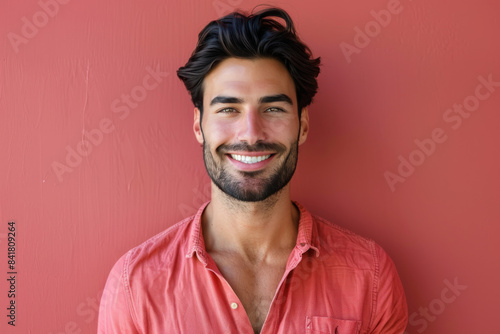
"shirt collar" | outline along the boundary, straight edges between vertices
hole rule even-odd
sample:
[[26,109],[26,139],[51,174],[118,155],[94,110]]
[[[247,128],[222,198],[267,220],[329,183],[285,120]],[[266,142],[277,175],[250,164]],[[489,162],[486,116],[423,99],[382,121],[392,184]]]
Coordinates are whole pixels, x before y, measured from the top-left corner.
[[201,223],[201,218],[205,208],[211,201],[207,201],[201,206],[195,215],[191,224],[190,233],[186,258],[192,258],[195,253],[201,262],[207,267],[208,261],[207,252],[206,252],[204,239],[203,237]]
[[[319,250],[316,229],[315,225],[313,223],[313,218],[309,211],[303,206],[300,203],[293,201],[300,213],[298,232],[297,236],[296,247],[300,252],[301,255],[311,249],[315,250],[316,256],[319,256],[320,251]],[[207,200],[199,209],[195,215],[191,224],[190,234],[186,257],[187,258],[192,258],[195,253],[200,261],[206,266],[210,261],[205,248],[205,244],[202,232],[201,219],[204,210],[209,203]]]
[[313,218],[310,212],[303,206],[299,203],[295,201],[293,202],[299,210],[300,214],[300,218],[299,223],[296,247],[300,249],[301,255],[311,249],[315,250],[316,256],[319,256],[319,245],[316,227],[314,223]]

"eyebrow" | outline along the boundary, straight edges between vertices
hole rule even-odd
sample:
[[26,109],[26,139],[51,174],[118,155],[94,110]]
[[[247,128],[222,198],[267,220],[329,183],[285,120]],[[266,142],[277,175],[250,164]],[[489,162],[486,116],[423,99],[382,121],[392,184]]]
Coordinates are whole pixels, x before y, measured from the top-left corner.
[[[288,95],[284,94],[275,94],[277,95],[264,96],[259,99],[259,103],[285,102],[293,106],[293,104],[292,100]],[[210,105],[211,106],[215,104],[221,103],[222,104],[233,104],[244,103],[243,99],[235,97],[225,96],[217,96],[211,100]]]
[[293,106],[293,103],[291,98],[285,94],[275,94],[277,95],[266,96],[259,99],[259,103],[264,103],[281,102],[285,102]]
[[230,104],[243,103],[243,100],[239,98],[234,97],[222,96],[217,96],[210,102],[210,106],[220,103],[224,104]]

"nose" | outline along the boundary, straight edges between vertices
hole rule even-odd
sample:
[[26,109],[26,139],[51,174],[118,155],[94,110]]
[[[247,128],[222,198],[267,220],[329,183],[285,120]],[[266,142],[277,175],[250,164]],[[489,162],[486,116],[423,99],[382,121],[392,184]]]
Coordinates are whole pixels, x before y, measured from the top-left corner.
[[265,141],[265,123],[263,118],[259,111],[254,108],[249,108],[242,116],[238,125],[238,140],[243,141],[250,145],[252,145],[260,141]]

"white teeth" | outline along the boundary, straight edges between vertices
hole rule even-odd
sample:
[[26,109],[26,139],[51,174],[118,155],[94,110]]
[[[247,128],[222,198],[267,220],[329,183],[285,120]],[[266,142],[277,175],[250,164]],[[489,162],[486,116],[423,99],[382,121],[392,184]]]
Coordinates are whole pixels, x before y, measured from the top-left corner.
[[248,156],[231,154],[231,157],[236,160],[247,164],[251,164],[256,163],[267,159],[272,155],[256,156]]

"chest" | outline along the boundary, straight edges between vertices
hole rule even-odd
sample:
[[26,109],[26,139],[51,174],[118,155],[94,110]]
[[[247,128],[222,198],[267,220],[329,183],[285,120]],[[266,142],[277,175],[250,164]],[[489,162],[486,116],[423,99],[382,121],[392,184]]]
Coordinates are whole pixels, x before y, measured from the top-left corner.
[[[254,270],[233,263],[205,266],[199,261],[187,262],[191,265],[180,270],[172,270],[165,274],[150,276],[147,286],[132,283],[131,288],[135,297],[137,317],[143,333],[252,333],[273,334],[306,333],[312,318],[320,328],[329,319],[350,319],[361,321],[363,329],[367,329],[373,315],[370,308],[373,303],[373,272],[369,270],[358,271],[346,266],[332,266],[326,260],[314,258],[312,263],[305,255],[297,266],[289,265],[290,270],[278,291],[278,286],[286,270],[273,270],[266,266],[262,266],[261,270]],[[343,331],[341,325],[338,332],[342,334],[352,333]],[[225,276],[215,274],[218,268]],[[148,287],[152,290],[145,294],[137,291],[147,291]],[[273,298],[271,311],[269,307]],[[319,316],[326,319],[315,319]]]
[[253,328],[255,333],[259,333],[266,319],[270,306],[279,284],[284,274],[286,261],[282,265],[278,264],[263,264],[259,266],[249,266],[242,263],[221,259],[215,260],[219,270],[231,287],[241,302]]

